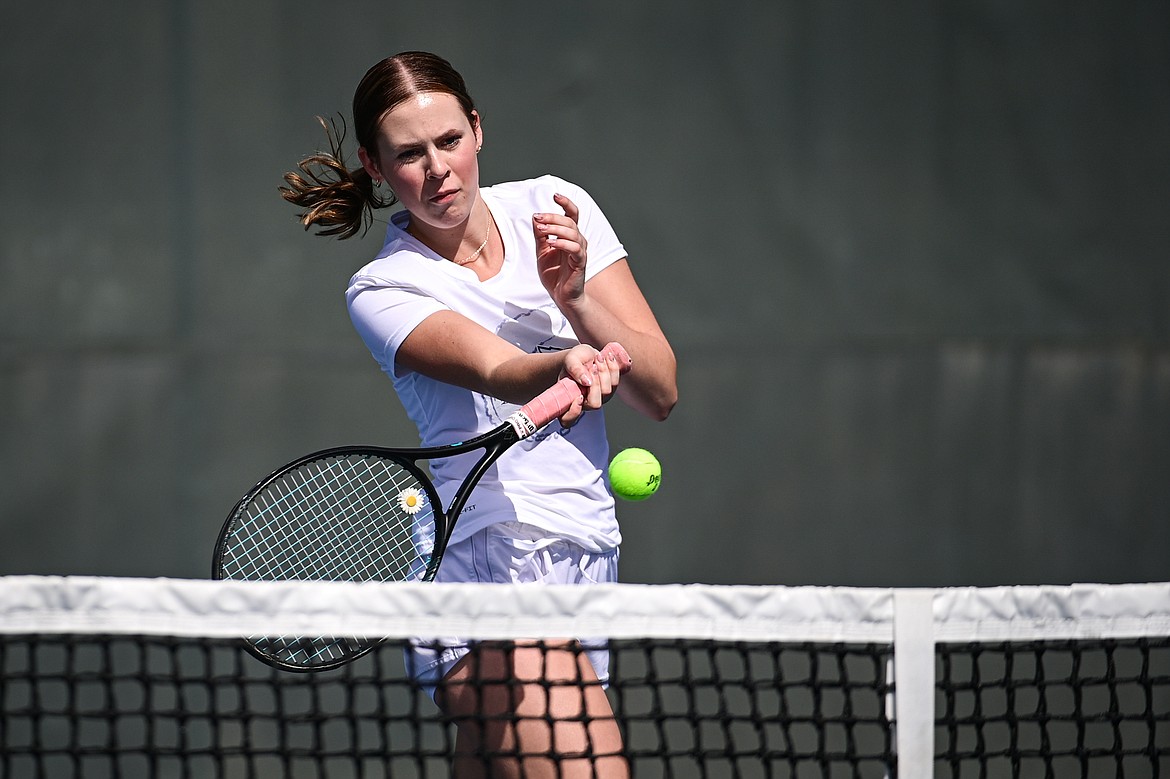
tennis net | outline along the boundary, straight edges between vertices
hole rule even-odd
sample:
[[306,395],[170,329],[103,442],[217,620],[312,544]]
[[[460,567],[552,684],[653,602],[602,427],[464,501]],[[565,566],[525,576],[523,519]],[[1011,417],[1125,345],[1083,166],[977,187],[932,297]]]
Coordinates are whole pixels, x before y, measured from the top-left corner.
[[[1170,775],[1170,584],[931,589],[886,589],[617,584],[591,587],[293,582],[226,582],[68,577],[0,577],[0,777],[445,777],[451,774],[455,726],[404,671],[402,650],[412,636],[454,635],[483,640],[482,646],[539,646],[539,639],[604,636],[611,653],[609,700],[622,735],[624,758],[635,777],[1153,777]],[[384,641],[363,657],[333,672],[295,673],[273,670],[249,654],[240,636],[374,636]]]

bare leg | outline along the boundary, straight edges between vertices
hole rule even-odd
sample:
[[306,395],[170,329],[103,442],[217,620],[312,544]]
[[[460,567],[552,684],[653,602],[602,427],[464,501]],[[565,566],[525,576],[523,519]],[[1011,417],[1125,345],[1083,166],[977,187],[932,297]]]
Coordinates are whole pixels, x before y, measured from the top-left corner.
[[543,648],[531,642],[512,645],[481,644],[457,664],[439,688],[438,702],[457,725],[455,773],[459,779],[512,779],[627,779],[629,767],[623,754],[621,734],[607,697],[586,655],[571,642],[546,642]]

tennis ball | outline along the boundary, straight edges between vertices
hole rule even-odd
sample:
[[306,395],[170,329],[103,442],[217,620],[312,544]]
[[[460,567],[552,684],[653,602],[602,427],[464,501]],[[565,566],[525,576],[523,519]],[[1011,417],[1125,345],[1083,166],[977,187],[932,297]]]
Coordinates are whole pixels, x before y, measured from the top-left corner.
[[655,456],[647,450],[639,448],[627,448],[618,453],[611,461],[608,471],[611,485],[615,495],[627,500],[638,501],[651,497],[658,490],[661,480],[661,465]]

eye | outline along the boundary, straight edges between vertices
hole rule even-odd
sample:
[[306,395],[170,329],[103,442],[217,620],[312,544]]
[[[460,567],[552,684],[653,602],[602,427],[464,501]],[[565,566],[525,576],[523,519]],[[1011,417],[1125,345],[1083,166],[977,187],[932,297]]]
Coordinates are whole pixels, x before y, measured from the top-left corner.
[[458,145],[462,136],[458,134],[452,134],[441,139],[440,144],[445,148],[452,148]]
[[397,155],[396,159],[402,162],[408,162],[421,156],[421,151],[415,147],[410,149],[407,149],[401,152]]

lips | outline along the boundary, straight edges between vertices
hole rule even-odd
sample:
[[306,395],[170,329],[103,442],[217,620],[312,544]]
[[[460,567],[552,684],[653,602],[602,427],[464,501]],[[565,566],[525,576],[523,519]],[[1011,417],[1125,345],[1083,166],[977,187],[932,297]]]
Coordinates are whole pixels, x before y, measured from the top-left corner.
[[459,193],[459,189],[451,189],[449,190],[444,190],[429,198],[430,202],[438,204],[444,204],[449,202]]

